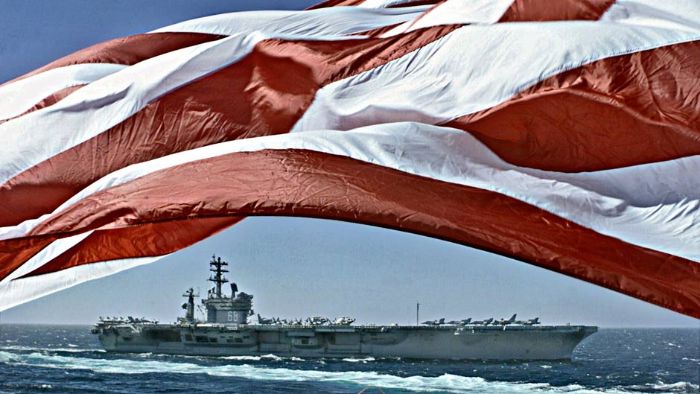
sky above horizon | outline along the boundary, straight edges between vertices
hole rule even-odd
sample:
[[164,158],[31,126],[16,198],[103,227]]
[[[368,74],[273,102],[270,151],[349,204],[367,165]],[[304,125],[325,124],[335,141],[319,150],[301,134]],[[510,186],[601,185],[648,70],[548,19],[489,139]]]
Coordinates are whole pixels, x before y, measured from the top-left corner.
[[[421,302],[421,320],[504,317],[517,313],[523,319],[539,316],[546,323],[594,324],[601,326],[700,327],[700,321],[600,287],[504,257],[436,239],[363,225],[316,219],[258,217],[249,219],[213,237],[152,264],[86,283],[0,313],[0,323],[93,323],[98,316],[133,315],[172,321],[181,314],[182,293],[192,285],[206,295],[209,257],[215,253],[232,263],[230,278],[238,283],[239,289],[254,294],[254,309],[263,315],[293,318],[314,315],[357,317],[359,322],[392,323],[414,323],[416,301]],[[5,0],[0,18],[0,84],[81,48],[112,38],[144,32],[187,19],[226,12],[256,9],[302,9],[316,2],[299,0],[265,1],[165,0],[96,2],[88,0]]]

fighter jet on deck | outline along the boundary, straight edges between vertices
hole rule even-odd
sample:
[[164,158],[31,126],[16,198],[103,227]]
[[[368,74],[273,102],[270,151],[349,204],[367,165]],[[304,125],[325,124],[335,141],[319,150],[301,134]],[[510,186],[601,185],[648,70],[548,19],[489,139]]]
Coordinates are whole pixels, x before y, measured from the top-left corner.
[[435,326],[439,326],[445,324],[445,318],[440,318],[442,319],[431,321],[426,321],[420,324],[423,324],[421,325]]
[[333,324],[338,325],[348,326],[352,324],[356,319],[348,317],[339,317],[341,318],[336,318],[333,322]]
[[508,325],[515,323],[517,314],[515,314],[511,316],[511,318],[507,320],[501,319],[499,321],[495,322],[494,321],[494,325],[499,325],[503,326]]
[[272,318],[264,318],[259,314],[257,314],[258,324],[274,324],[274,319]]
[[494,319],[492,318],[490,318],[485,320],[479,321],[474,321],[470,323],[473,325],[488,325],[492,323]]

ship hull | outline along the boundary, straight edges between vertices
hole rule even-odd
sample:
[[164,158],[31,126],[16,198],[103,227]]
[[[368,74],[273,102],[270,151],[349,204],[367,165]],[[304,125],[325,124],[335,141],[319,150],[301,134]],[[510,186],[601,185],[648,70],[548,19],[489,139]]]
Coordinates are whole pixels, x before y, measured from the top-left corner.
[[105,350],[109,352],[151,353],[211,356],[257,356],[271,354],[283,357],[320,358],[373,357],[393,357],[423,359],[484,360],[570,360],[574,348],[584,339],[596,331],[596,327],[582,326],[469,326],[464,327],[448,326],[431,327],[423,326],[328,326],[220,325],[175,325],[145,324],[102,327],[96,333]]

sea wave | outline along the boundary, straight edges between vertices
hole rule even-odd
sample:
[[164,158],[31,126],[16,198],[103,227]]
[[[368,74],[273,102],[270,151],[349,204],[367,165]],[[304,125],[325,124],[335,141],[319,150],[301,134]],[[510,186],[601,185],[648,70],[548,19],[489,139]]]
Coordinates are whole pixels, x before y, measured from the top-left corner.
[[[240,361],[283,361],[285,358],[272,354],[266,354],[268,355],[254,356],[233,356],[217,357],[217,359],[229,360]],[[296,360],[291,360],[294,361]]]
[[0,346],[0,351],[12,351],[35,352],[57,352],[80,353],[87,353],[91,352],[96,353],[105,353],[106,351],[102,349],[96,349],[73,347],[68,343],[69,348],[59,347],[41,347],[19,346]]
[[10,364],[13,360],[13,354],[8,352],[2,351],[0,351],[0,363]]
[[375,358],[373,357],[368,357],[364,358],[343,358],[342,361],[354,363],[365,363],[375,361]]
[[651,389],[655,392],[682,393],[689,393],[698,392],[700,389],[700,385],[689,382],[684,381],[672,383],[665,383],[661,381],[654,383],[650,383],[642,385],[636,385],[629,387],[635,390],[639,390],[643,392],[647,392]]
[[433,377],[417,376],[404,377],[365,371],[348,371],[342,372],[262,367],[247,364],[235,365],[208,366],[185,362],[174,362],[150,360],[119,359],[115,360],[64,356],[47,354],[38,352],[30,353],[15,353],[0,351],[0,363],[50,368],[89,370],[97,373],[118,374],[170,373],[177,374],[202,374],[221,377],[234,377],[255,380],[275,381],[322,382],[354,385],[360,387],[374,387],[384,389],[396,389],[423,392],[447,392],[451,393],[482,392],[516,393],[529,392],[570,393],[580,394],[601,392],[576,385],[558,387],[543,383],[529,383],[490,381],[480,377],[469,377],[447,374]]

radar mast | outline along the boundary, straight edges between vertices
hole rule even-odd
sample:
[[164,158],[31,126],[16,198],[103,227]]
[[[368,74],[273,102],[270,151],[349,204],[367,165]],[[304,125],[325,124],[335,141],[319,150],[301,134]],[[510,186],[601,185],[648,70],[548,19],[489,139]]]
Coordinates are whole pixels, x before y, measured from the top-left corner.
[[229,272],[229,271],[224,268],[228,266],[227,262],[222,260],[221,257],[216,257],[214,254],[210,263],[210,270],[213,274],[208,280],[216,284],[215,291],[215,298],[222,298],[221,287],[223,283],[227,283],[228,279],[225,278],[223,274]]

